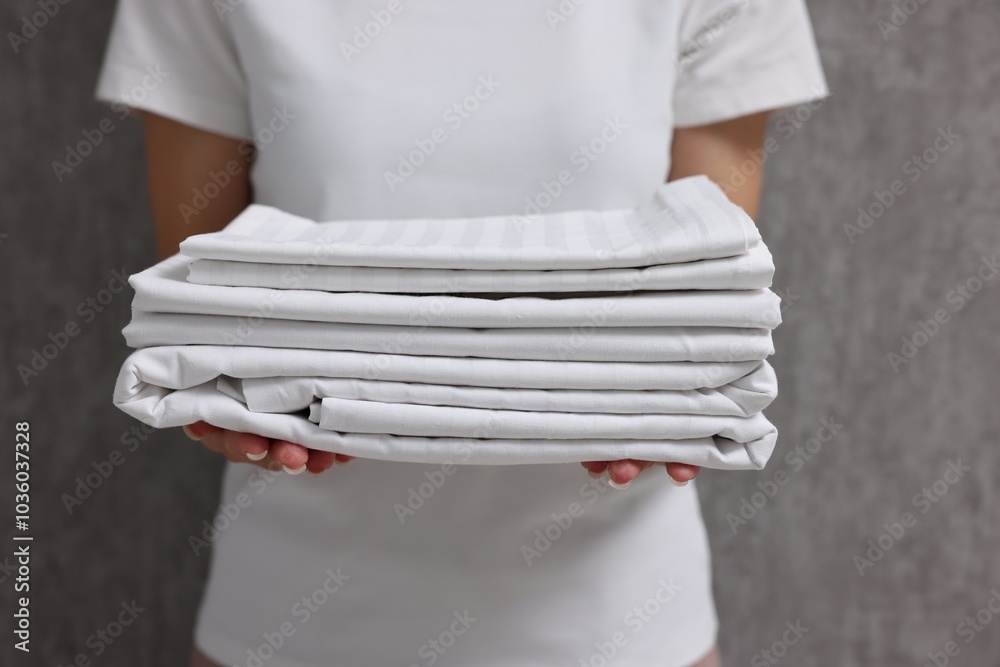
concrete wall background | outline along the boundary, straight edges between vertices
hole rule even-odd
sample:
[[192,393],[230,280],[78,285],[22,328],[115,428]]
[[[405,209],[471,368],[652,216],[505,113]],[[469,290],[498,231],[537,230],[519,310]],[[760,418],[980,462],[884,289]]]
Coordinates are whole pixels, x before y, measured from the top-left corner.
[[[1000,7],[987,0],[924,4],[897,29],[883,35],[878,24],[894,12],[888,0],[809,4],[833,96],[817,108],[800,110],[801,128],[777,117],[772,133],[780,149],[768,158],[765,201],[759,223],[779,266],[775,285],[786,298],[785,324],[776,332],[781,396],[768,413],[783,434],[771,464],[762,474],[704,474],[701,489],[712,542],[725,665],[768,664],[754,657],[780,639],[787,621],[810,629],[780,662],[802,666],[918,666],[953,640],[959,652],[950,665],[1000,666],[1000,618],[970,635],[958,625],[985,607],[1000,583],[1000,529],[996,490],[1000,481],[1000,335],[1000,276],[986,283],[961,309],[947,296],[1000,250],[1000,40]],[[108,401],[119,363],[127,356],[119,332],[129,318],[128,291],[93,316],[77,306],[113,283],[113,270],[136,271],[154,261],[138,125],[90,101],[114,2],[67,3],[17,54],[7,42],[0,47],[0,70],[7,94],[0,98],[0,275],[2,279],[0,408],[8,440],[16,421],[30,419],[33,454],[34,652],[26,659],[3,641],[3,664],[64,665],[84,652],[99,665],[178,665],[184,662],[208,556],[193,556],[185,541],[213,511],[221,462],[173,433],[138,434],[142,446],[130,451],[132,422]],[[58,181],[50,164],[105,117],[116,127],[74,171]],[[81,330],[26,388],[15,369],[71,321]],[[147,611],[99,657],[87,638],[133,599]],[[116,450],[123,463],[70,515],[60,497]],[[898,178],[906,189],[852,244],[843,228]],[[854,560],[906,511],[916,522],[861,576]],[[950,318],[896,373],[887,358],[941,309]],[[904,168],[948,127],[959,136],[916,181]],[[934,503],[913,500],[958,461],[969,469]],[[4,35],[38,8],[33,0],[12,0],[0,8]],[[819,433],[825,419],[843,427],[807,461],[793,452]],[[11,608],[10,552],[0,554],[3,608]],[[745,524],[736,522],[743,498],[763,506]],[[11,531],[10,502],[1,504],[5,537]],[[779,480],[773,499],[752,494]],[[5,490],[13,479],[9,460],[2,465]]]

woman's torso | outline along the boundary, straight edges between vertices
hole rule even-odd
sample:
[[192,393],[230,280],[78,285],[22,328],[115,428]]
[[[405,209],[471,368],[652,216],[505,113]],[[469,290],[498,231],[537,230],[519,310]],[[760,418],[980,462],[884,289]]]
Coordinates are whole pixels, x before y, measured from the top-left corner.
[[[274,631],[287,620],[295,633],[266,665],[316,664],[317,656],[337,655],[339,665],[514,665],[599,664],[602,651],[614,650],[622,664],[684,664],[710,648],[716,624],[709,591],[708,554],[694,488],[673,488],[662,469],[647,472],[623,493],[589,478],[581,466],[444,467],[359,460],[317,478],[265,476],[246,466],[228,466],[223,501],[245,492],[252,502],[216,541],[213,572],[200,619],[199,642],[214,646],[266,640],[253,628]],[[255,200],[316,219],[470,216],[590,208],[628,208],[643,202],[667,175],[680,8],[675,3],[628,0],[612,3],[397,1],[237,3],[223,17],[236,45],[246,82],[258,153],[252,175]],[[339,567],[346,580],[307,620],[295,602],[314,594]]]

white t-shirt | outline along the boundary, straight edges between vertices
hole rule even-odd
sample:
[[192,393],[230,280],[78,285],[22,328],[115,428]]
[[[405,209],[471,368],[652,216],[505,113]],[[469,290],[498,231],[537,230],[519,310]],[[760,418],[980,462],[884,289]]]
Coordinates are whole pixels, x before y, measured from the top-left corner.
[[[804,102],[827,93],[802,0],[574,0],[475,2],[468,0],[292,0],[121,0],[97,94],[227,136],[252,138],[259,152],[251,174],[255,201],[315,219],[468,216],[640,205],[667,176],[672,131]],[[589,479],[581,466],[428,466],[359,460],[321,476],[270,476],[249,466],[228,464],[208,586],[198,620],[196,639],[202,650],[224,664],[280,667],[601,665],[613,652],[615,665],[689,665],[712,646],[716,631],[707,543],[693,484],[678,490],[661,469],[647,471],[623,493]],[[213,193],[208,173],[205,187],[182,204]]]

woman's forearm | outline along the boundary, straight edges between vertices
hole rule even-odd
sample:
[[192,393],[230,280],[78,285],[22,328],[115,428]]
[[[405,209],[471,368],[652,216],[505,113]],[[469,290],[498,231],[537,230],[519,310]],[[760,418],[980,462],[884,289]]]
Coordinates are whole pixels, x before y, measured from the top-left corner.
[[177,252],[180,242],[191,235],[216,231],[223,227],[248,205],[251,199],[249,172],[252,153],[246,142],[197,129],[155,114],[143,112],[147,161],[148,184],[156,238],[158,256],[162,259]]
[[[753,157],[762,153],[767,124],[768,113],[762,113],[709,125],[675,130],[672,148],[671,169],[668,180],[699,174],[705,174],[722,188],[730,200],[742,207],[752,217],[756,217],[763,179],[763,163]],[[751,168],[744,168],[746,162]]]

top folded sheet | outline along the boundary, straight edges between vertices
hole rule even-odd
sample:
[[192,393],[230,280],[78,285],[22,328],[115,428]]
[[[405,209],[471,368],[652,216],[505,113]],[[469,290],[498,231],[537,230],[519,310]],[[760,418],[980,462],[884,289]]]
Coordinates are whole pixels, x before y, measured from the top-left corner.
[[191,258],[282,264],[310,264],[336,266],[489,270],[545,270],[641,267],[742,255],[759,243],[760,236],[750,217],[705,176],[693,176],[661,185],[649,203],[636,209],[604,211],[584,210],[550,213],[534,216],[499,216],[439,219],[363,220],[316,222],[266,206],[252,204],[221,232],[192,236],[181,243],[181,253]]

